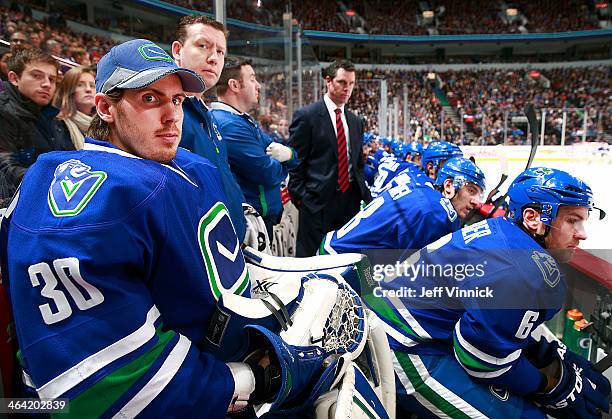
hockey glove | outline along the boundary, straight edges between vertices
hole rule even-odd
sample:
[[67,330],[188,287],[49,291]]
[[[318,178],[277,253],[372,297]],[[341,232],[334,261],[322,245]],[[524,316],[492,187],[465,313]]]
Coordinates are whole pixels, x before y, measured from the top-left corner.
[[282,163],[289,160],[293,157],[293,152],[291,148],[275,142],[272,142],[266,149],[266,154],[272,158]]
[[[602,411],[609,412],[610,383],[605,377],[594,369],[594,365],[584,358],[572,352],[562,343],[558,341],[549,342],[544,339],[539,342],[537,355],[532,361],[535,366],[541,368],[554,356],[560,364],[560,377],[554,388],[546,393],[537,393],[533,395],[533,400],[543,407],[546,413],[554,417],[563,418],[601,418]],[[557,362],[554,358],[552,362]]]
[[[265,407],[258,406],[256,410],[258,416],[269,411],[282,412],[293,412],[302,410],[312,404],[319,395],[328,390],[336,374],[337,361],[333,362],[328,368],[323,369],[324,354],[320,347],[299,347],[290,345],[284,342],[279,336],[260,326],[249,325],[245,327],[249,336],[249,347],[253,349],[243,361],[252,366],[256,381],[255,390],[251,397],[251,403],[258,405],[268,403]],[[261,358],[265,355],[269,356],[270,364],[264,367],[260,365]]]

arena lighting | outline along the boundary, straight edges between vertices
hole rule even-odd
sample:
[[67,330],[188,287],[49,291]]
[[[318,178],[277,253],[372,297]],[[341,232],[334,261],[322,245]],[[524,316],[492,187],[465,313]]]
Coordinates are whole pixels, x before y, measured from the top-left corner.
[[345,15],[350,17],[354,17],[356,14],[355,10],[349,9],[345,11]]
[[507,16],[512,17],[513,17],[517,16],[518,12],[519,11],[515,8],[509,8],[505,10],[507,11],[506,12]]
[[430,10],[422,12],[422,16],[425,18],[433,18],[434,16],[434,12]]

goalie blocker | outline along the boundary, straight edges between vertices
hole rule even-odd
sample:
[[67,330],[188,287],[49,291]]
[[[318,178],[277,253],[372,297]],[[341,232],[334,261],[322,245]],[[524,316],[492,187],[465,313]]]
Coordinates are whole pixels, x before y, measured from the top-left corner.
[[[230,294],[221,297],[208,336],[206,349],[226,361],[245,362],[252,366],[257,384],[249,402],[256,404],[257,417],[267,412],[293,414],[311,407],[322,394],[335,391],[347,398],[341,405],[343,411],[349,411],[354,403],[355,412],[374,411],[378,417],[387,417],[385,407],[394,412],[394,382],[389,350],[385,334],[372,314],[368,315],[358,295],[347,285],[345,278],[352,279],[362,267],[363,255],[351,255],[316,257],[299,260],[273,257],[245,248],[252,283],[261,298],[250,299]],[[366,381],[355,381],[355,367],[364,376]],[[293,270],[279,269],[280,266],[293,266]],[[259,361],[268,358],[271,363],[264,365]],[[361,399],[347,396],[363,393]]]

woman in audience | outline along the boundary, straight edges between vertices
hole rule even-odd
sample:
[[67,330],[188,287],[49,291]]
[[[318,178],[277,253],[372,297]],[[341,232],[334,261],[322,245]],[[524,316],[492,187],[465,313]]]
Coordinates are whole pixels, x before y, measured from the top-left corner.
[[73,144],[77,150],[83,148],[84,137],[89,127],[95,108],[94,100],[95,92],[95,73],[91,68],[85,67],[75,67],[66,72],[63,80],[57,91],[53,101],[53,105],[60,109],[59,119],[63,120],[68,127]]

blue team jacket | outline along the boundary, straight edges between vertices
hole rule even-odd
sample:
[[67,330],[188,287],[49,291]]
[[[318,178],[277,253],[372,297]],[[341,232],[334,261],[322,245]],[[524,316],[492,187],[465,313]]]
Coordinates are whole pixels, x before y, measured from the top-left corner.
[[228,208],[235,231],[240,241],[244,240],[246,228],[242,203],[247,202],[240,187],[230,169],[225,141],[217,128],[216,122],[206,106],[196,98],[192,97],[184,101],[183,106],[184,116],[180,146],[208,159],[220,172],[223,189],[228,200]]
[[287,176],[288,170],[297,166],[298,162],[295,150],[293,150],[293,157],[288,161],[282,163],[266,155],[266,149],[273,140],[261,128],[250,115],[241,112],[223,102],[213,102],[211,105],[212,113],[222,134],[227,150],[229,163],[232,171],[236,177],[247,202],[255,208],[263,217],[277,215],[282,212],[282,205],[280,195],[280,184]]

